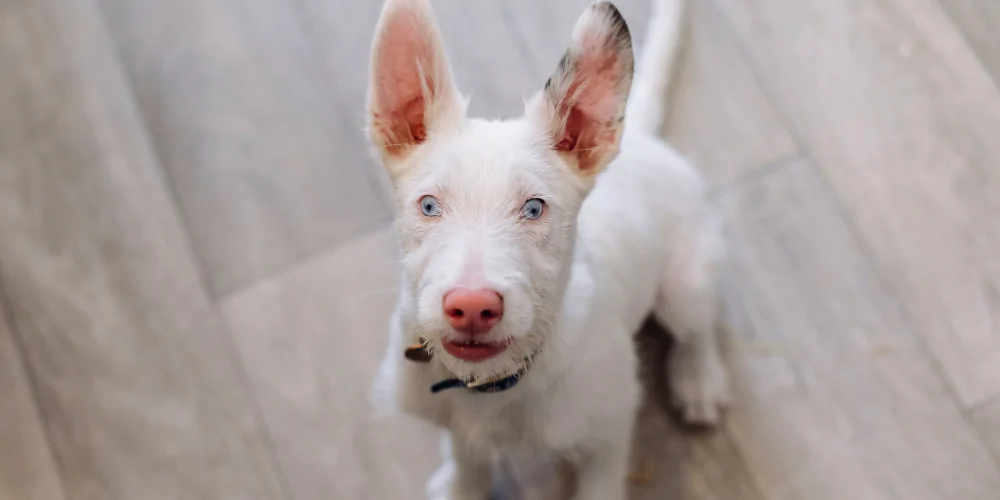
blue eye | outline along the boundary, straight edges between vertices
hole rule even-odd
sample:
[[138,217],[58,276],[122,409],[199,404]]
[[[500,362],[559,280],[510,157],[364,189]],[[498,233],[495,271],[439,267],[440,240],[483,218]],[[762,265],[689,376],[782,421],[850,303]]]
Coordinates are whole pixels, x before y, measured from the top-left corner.
[[525,203],[521,210],[521,217],[530,220],[538,220],[544,212],[545,202],[538,198],[532,198]]
[[420,210],[423,215],[429,217],[437,217],[441,215],[442,209],[438,200],[434,197],[430,195],[424,195],[419,201]]

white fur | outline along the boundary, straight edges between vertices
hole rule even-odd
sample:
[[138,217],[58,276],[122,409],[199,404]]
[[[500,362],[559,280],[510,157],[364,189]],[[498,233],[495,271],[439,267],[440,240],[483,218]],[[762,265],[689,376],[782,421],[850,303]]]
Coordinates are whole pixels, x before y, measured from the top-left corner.
[[[655,137],[679,31],[682,0],[658,0],[650,30],[651,47],[640,68],[641,79],[629,107],[641,118],[603,136],[610,163],[596,162],[602,173],[585,171],[575,154],[554,151],[552,136],[561,125],[543,91],[530,102],[523,119],[497,122],[465,118],[464,102],[451,87],[451,77],[427,0],[387,0],[375,39],[370,100],[372,139],[394,182],[398,230],[404,258],[399,303],[391,322],[390,343],[381,367],[375,395],[396,407],[448,429],[444,465],[427,485],[432,499],[483,500],[491,489],[490,465],[505,457],[529,455],[571,458],[579,468],[579,499],[623,500],[633,422],[640,394],[632,335],[651,312],[678,335],[677,358],[672,361],[674,391],[689,421],[714,424],[726,399],[726,375],[716,347],[717,268],[724,248],[699,175],[677,152]],[[508,351],[483,363],[462,362],[439,349],[442,341],[454,335],[441,313],[442,294],[455,285],[490,287],[504,296],[504,316],[487,338],[511,342]],[[531,352],[537,352],[526,374],[514,389],[494,394],[472,393],[460,388],[431,395],[431,384],[455,376],[469,380],[515,372]],[[578,24],[571,50],[586,50],[587,34],[605,36],[605,19],[589,8]],[[435,356],[430,364],[416,363],[403,358],[404,348],[424,337]],[[517,218],[521,205],[532,196],[546,200],[548,212],[537,221]],[[623,108],[628,86],[625,80],[624,96],[615,85],[602,95],[584,96],[612,113],[619,97]],[[415,202],[427,193],[440,199],[444,211],[441,217],[424,217]],[[424,115],[401,113],[404,104],[423,89]],[[402,34],[393,32],[392,15],[422,22]],[[406,133],[414,125],[412,116],[421,116],[427,132]],[[414,36],[427,37],[414,53],[411,48]],[[375,88],[388,82],[405,82],[397,89]],[[420,68],[419,78],[409,79],[415,66]]]

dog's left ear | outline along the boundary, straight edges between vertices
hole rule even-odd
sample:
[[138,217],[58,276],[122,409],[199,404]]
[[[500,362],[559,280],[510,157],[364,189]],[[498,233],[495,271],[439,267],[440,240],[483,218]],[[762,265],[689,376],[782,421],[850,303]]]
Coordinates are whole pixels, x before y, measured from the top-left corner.
[[631,37],[626,23],[617,9],[609,1],[592,4],[582,15],[576,25],[571,43],[553,75],[547,81],[544,91],[529,104],[528,113],[543,123],[551,137],[553,147],[580,176],[590,177],[600,172],[618,153],[626,105],[632,81],[634,65]]

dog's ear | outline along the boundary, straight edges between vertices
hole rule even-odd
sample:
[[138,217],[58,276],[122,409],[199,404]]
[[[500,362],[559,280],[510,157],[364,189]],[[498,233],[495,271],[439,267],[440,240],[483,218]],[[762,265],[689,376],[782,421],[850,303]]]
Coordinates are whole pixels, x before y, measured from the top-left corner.
[[454,84],[444,47],[428,0],[386,0],[376,28],[372,49],[368,103],[368,120],[369,134],[374,146],[379,149],[383,162],[393,175],[393,167],[438,128],[464,118],[464,103]]
[[609,1],[592,4],[577,21],[569,48],[560,61],[556,70],[547,82],[543,91],[530,103],[528,112],[543,123],[551,137],[553,147],[580,175],[588,177],[597,174],[615,157],[619,148],[626,104],[632,81],[634,65],[631,37],[626,23],[617,9]]

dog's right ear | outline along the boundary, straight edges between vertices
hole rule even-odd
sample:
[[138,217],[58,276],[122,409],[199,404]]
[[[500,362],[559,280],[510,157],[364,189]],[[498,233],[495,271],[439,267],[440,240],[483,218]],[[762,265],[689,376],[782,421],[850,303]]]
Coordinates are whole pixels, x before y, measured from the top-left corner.
[[368,127],[371,141],[380,151],[382,161],[393,177],[400,172],[395,171],[402,160],[436,131],[462,120],[465,115],[465,104],[454,85],[444,46],[428,0],[386,0],[376,28],[372,49],[371,70],[368,97]]

